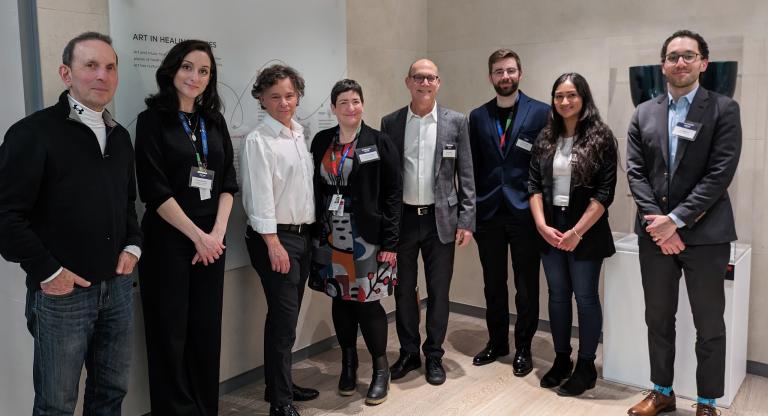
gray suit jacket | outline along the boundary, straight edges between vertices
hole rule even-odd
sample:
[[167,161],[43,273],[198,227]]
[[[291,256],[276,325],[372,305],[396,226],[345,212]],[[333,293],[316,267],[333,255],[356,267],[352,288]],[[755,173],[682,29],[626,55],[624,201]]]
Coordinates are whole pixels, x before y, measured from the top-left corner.
[[677,230],[686,245],[716,244],[729,242],[737,239],[731,204],[727,190],[737,168],[741,149],[741,130],[739,105],[732,99],[699,87],[687,115],[687,121],[702,123],[700,129],[693,141],[679,139],[674,164],[668,170],[668,99],[666,94],[644,102],[637,107],[629,127],[627,149],[627,171],[629,186],[638,207],[638,213],[635,230],[640,237],[648,237],[642,215],[673,213],[687,225]]
[[[466,116],[460,113],[437,105],[437,115],[438,113],[435,154],[435,177],[434,186],[436,227],[441,242],[446,243],[454,241],[457,228],[475,231],[475,196],[474,177]],[[404,138],[408,108],[407,106],[381,118],[381,131],[391,138],[399,152],[402,164],[404,149]],[[457,158],[443,158],[443,150],[446,144],[455,144],[457,152]]]

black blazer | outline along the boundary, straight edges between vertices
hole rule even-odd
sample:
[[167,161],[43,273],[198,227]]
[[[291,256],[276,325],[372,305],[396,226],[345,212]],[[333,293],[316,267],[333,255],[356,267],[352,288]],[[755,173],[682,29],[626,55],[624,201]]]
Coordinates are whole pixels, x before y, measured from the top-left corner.
[[[388,136],[362,123],[355,149],[375,145],[379,155],[379,160],[361,164],[357,157],[352,158],[353,166],[348,182],[353,203],[353,213],[360,235],[368,242],[380,245],[381,250],[395,252],[399,241],[400,221],[402,206],[402,172],[398,153]],[[318,220],[313,227],[314,237],[319,235],[319,219],[323,217],[328,208],[325,204],[329,191],[321,177],[319,171],[322,159],[337,133],[337,126],[318,132],[314,137],[310,150],[313,156],[314,166],[313,182],[314,186],[316,216]]]
[[640,104],[635,111],[628,132],[627,157],[627,174],[630,188],[638,208],[635,231],[640,237],[648,237],[643,216],[649,214],[674,214],[687,225],[677,230],[684,244],[694,245],[726,243],[737,239],[732,208],[727,190],[736,170],[741,150],[741,135],[740,112],[738,103],[727,97],[699,87],[687,115],[687,121],[702,123],[695,141],[679,140],[673,170],[668,173],[668,98],[666,94]]
[[[591,259],[596,260],[611,256],[616,252],[608,220],[608,208],[613,201],[617,177],[617,149],[613,145],[603,156],[602,163],[591,179],[589,185],[576,185],[571,181],[568,211],[568,226],[573,227],[585,212],[591,200],[595,199],[605,207],[605,211],[595,224],[582,235],[583,239],[573,251],[577,259]],[[534,155],[531,159],[529,177],[529,191],[532,195],[540,192],[543,196],[545,218],[548,225],[553,223],[553,160],[554,154],[545,158],[539,157],[534,148]],[[552,247],[541,239],[542,252],[546,252]],[[615,139],[611,133],[610,140],[615,144]]]
[[518,145],[520,140],[532,145],[542,128],[547,124],[550,108],[547,104],[535,100],[520,92],[516,116],[510,132],[510,141],[502,152],[498,144],[500,139],[497,128],[498,118],[495,98],[470,112],[469,121],[469,133],[475,180],[477,213],[477,220],[489,220],[504,203],[511,210],[528,210],[528,174],[531,155],[529,146],[528,150]]

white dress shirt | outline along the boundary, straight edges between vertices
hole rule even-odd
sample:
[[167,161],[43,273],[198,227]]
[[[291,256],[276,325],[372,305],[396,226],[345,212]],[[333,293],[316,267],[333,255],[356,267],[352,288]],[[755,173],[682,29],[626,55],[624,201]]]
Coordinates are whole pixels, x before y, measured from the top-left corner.
[[404,165],[403,178],[403,203],[411,205],[427,205],[434,204],[434,185],[435,175],[434,171],[437,124],[437,103],[430,112],[423,117],[417,115],[408,107],[404,139],[404,156],[403,161]]
[[290,129],[267,114],[261,123],[246,137],[241,149],[240,165],[242,196],[248,224],[259,234],[271,234],[276,233],[277,224],[309,224],[315,221],[313,186],[313,160],[306,146],[302,125],[292,120]]

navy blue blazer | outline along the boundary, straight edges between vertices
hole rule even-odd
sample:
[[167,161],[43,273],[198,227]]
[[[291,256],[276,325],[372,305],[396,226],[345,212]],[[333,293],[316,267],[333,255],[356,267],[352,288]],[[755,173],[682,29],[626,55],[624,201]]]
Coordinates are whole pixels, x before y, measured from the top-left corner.
[[475,178],[477,221],[488,220],[496,213],[502,203],[506,204],[510,211],[529,209],[528,180],[532,146],[541,129],[545,126],[549,118],[550,106],[519,92],[518,107],[505,150],[500,149],[495,98],[470,112],[469,121],[469,131]]

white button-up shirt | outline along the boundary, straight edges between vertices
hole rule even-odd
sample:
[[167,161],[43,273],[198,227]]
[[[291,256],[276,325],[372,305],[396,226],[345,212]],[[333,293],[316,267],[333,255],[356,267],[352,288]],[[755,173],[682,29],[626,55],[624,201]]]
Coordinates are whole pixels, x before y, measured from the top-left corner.
[[313,186],[313,161],[306,145],[302,126],[292,120],[290,129],[267,114],[262,123],[246,137],[241,149],[240,168],[243,205],[247,216],[247,223],[259,234],[269,234],[276,233],[277,224],[309,224],[315,221]]
[[412,112],[409,105],[407,115],[404,139],[404,146],[403,197],[403,202],[410,205],[427,205],[434,204],[434,185],[435,175],[434,171],[437,124],[437,105],[436,103],[431,112],[421,117]]

